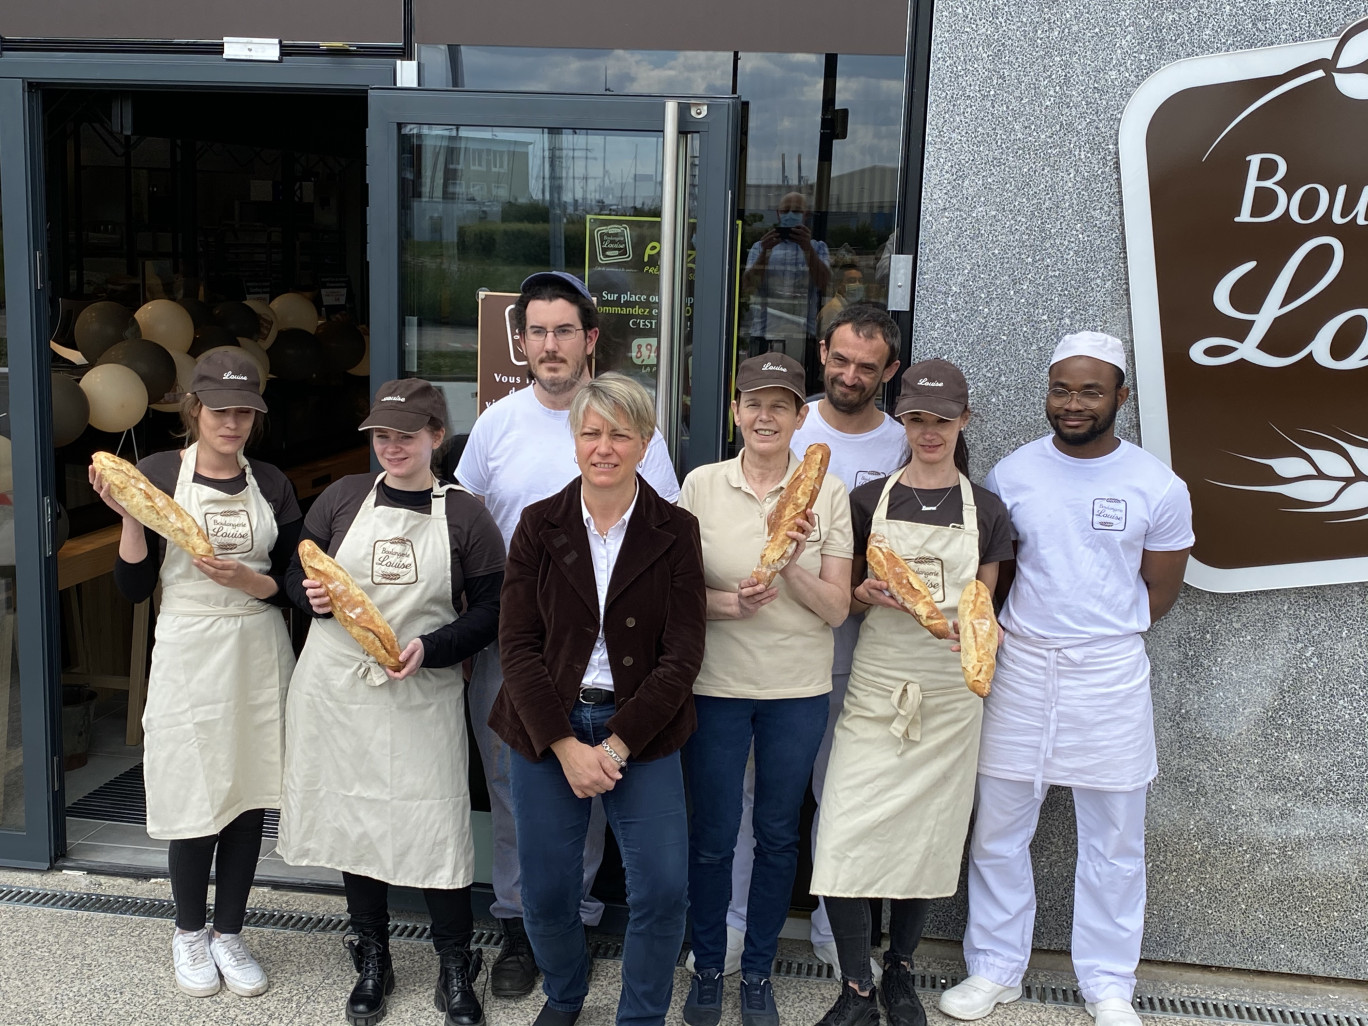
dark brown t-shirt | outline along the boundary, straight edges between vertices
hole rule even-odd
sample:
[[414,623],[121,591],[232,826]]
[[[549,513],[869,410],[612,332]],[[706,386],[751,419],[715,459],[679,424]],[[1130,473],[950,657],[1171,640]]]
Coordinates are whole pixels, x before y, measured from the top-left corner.
[[[912,489],[897,482],[891,492],[886,515],[888,519],[942,526],[961,523],[963,519],[963,503],[957,483],[949,489],[917,490],[920,500]],[[1009,514],[999,496],[974,483],[972,491],[976,506],[979,537],[979,563],[986,564],[1011,559],[1014,555]],[[862,555],[867,546],[872,522],[886,479],[879,479],[857,487],[850,494],[851,509],[856,553]],[[923,504],[938,506],[935,511],[923,511]]]

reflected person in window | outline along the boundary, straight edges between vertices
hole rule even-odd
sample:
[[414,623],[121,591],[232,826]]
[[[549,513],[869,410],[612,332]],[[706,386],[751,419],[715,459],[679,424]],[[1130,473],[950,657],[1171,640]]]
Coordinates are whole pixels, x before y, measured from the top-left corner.
[[818,306],[831,278],[830,257],[825,242],[815,239],[807,222],[808,202],[803,194],[795,191],[784,195],[778,204],[777,221],[750,249],[742,279],[743,291],[750,300],[752,354],[777,349],[806,365],[810,347],[816,349]]

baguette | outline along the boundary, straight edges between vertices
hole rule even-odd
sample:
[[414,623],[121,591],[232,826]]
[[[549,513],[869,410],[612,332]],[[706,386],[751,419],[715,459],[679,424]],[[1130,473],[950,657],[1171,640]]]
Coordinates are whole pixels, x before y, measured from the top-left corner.
[[400,649],[395,634],[366,592],[359,587],[347,572],[312,541],[306,538],[298,544],[298,552],[306,577],[321,583],[327,591],[332,604],[333,616],[356,641],[365,652],[375,658],[379,664],[392,670],[401,669]]
[[934,636],[940,639],[948,639],[951,633],[950,626],[923,581],[889,545],[883,535],[875,533],[870,536],[866,553],[868,566],[875,577],[887,586],[894,599]]
[[962,592],[958,607],[961,665],[967,686],[978,696],[985,697],[989,694],[996,664],[996,652],[1001,629],[996,621],[988,588],[976,578]]
[[148,478],[132,464],[110,453],[101,451],[93,454],[92,465],[109,486],[111,496],[137,521],[187,552],[191,557],[213,558],[214,551],[203,529],[173,498],[154,486]]
[[830,459],[830,449],[825,443],[814,443],[807,448],[802,462],[793,474],[767,518],[767,525],[770,535],[752,575],[761,585],[768,587],[791,559],[797,543],[788,536],[788,532],[794,530],[796,522],[813,507],[822,486]]

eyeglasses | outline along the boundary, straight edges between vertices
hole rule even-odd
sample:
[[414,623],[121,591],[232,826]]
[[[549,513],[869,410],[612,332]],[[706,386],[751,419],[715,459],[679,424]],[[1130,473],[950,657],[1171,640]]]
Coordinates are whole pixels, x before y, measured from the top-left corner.
[[1072,398],[1076,398],[1078,402],[1083,408],[1090,409],[1096,408],[1107,396],[1103,393],[1094,389],[1087,389],[1075,391],[1065,389],[1061,387],[1053,387],[1047,391],[1047,400],[1051,405],[1060,406],[1066,405]]
[[557,341],[564,342],[570,341],[580,332],[586,330],[582,328],[574,328],[567,325],[563,325],[550,330],[540,326],[528,326],[523,333],[528,340],[536,342],[544,342],[548,336],[553,336]]

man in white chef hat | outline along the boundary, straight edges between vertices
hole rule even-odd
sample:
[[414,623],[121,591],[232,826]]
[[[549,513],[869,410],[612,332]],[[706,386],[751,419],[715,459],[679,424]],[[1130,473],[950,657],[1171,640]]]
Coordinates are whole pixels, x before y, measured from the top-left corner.
[[991,693],[985,704],[969,877],[969,917],[963,946],[970,977],[943,994],[938,1005],[945,1014],[968,1021],[986,1016],[999,1004],[1017,1000],[1031,949],[1036,902],[1029,850],[1044,794],[1052,784],[1073,789],[1080,852],[1076,871],[1072,958],[1087,1009],[1099,1026],[1141,1026],[1132,1003],[1143,928],[1145,897],[1144,819],[1147,788],[1157,772],[1147,656],[1141,635],[1175,604],[1193,539],[1189,489],[1165,464],[1114,433],[1116,412],[1127,400],[1125,349],[1118,339],[1093,331],[1063,336],[1051,359],[1045,414],[1053,433],[1030,442],[1000,461],[983,482],[1007,505],[1017,542],[1016,579],[1003,567],[1010,590],[1001,617],[1004,636]]

